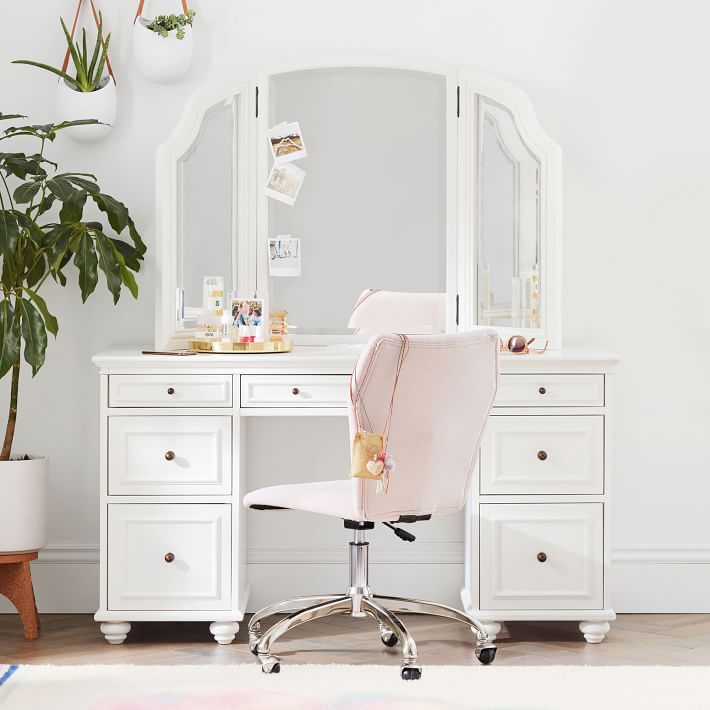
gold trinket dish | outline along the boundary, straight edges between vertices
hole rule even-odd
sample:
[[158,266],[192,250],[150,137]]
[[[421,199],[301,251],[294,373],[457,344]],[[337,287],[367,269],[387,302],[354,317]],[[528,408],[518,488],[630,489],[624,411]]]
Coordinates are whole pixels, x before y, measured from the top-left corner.
[[240,353],[249,354],[262,354],[291,352],[293,347],[292,341],[288,339],[277,341],[255,342],[243,342],[223,343],[218,340],[206,339],[193,339],[189,341],[189,350],[202,353],[229,354]]

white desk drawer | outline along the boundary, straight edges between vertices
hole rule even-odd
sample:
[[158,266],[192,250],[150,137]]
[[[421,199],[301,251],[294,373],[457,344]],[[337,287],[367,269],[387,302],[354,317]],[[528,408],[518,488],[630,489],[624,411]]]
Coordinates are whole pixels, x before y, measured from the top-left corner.
[[601,609],[603,605],[603,503],[572,503],[565,504],[480,504],[480,604],[482,609]]
[[500,378],[500,383],[493,407],[560,406],[604,406],[604,375],[598,374],[542,374],[538,375],[512,374],[503,374]]
[[232,407],[232,375],[110,375],[109,380],[109,407]]
[[241,408],[264,407],[311,408],[323,407],[344,408],[348,404],[350,375],[241,375]]
[[228,495],[231,491],[232,451],[232,418],[228,416],[117,416],[108,418],[109,495]]
[[491,416],[487,424],[480,455],[480,494],[604,494],[604,417],[600,415],[578,416],[512,415],[508,416]]
[[110,504],[108,510],[108,610],[226,610],[230,608],[231,578],[231,505],[206,504]]

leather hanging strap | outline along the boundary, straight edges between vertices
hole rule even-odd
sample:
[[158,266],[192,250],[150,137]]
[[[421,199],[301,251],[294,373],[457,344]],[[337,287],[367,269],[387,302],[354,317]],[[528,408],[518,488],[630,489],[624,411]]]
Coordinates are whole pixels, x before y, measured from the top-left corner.
[[[139,0],[138,6],[136,14],[134,18],[134,24],[141,15],[142,13],[145,2],[145,0]],[[184,15],[188,17],[188,11],[187,0],[181,0]]]
[[[78,0],[77,7],[70,34],[71,39],[73,41],[81,10],[83,4],[83,0]],[[98,29],[100,24],[98,14],[94,4],[94,0],[89,0],[93,16],[98,31]],[[66,72],[68,67],[70,55],[70,49],[67,48],[62,66],[62,71]],[[108,72],[116,85],[116,80],[114,75],[109,57],[107,52],[106,59],[106,64]],[[105,46],[103,35],[100,38],[102,46]]]

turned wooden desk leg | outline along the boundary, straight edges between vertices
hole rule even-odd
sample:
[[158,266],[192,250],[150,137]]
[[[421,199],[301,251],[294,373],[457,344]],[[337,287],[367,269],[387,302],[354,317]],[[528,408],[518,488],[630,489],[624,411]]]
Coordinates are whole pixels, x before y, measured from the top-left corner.
[[12,555],[0,555],[0,594],[8,598],[18,611],[23,625],[25,639],[32,640],[39,638],[40,623],[35,601],[30,568],[30,559],[37,559],[37,552]]

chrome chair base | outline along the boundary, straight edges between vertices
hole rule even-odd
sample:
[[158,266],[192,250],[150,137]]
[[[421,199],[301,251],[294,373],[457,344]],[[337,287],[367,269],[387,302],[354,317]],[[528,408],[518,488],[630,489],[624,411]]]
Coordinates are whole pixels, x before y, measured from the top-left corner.
[[[476,637],[475,655],[482,664],[490,664],[495,658],[496,646],[489,642],[487,632],[481,623],[466,613],[445,605],[413,599],[372,594],[368,584],[368,543],[364,541],[364,531],[357,530],[350,546],[350,585],[344,595],[318,595],[294,598],[269,605],[253,615],[249,623],[249,640],[251,652],[260,660],[263,673],[279,673],[281,660],[271,652],[273,643],[290,630],[304,623],[336,614],[346,614],[356,617],[371,617],[377,622],[382,642],[387,646],[401,645],[403,659],[400,672],[402,678],[408,680],[421,678],[421,668],[418,664],[416,642],[399,616],[400,613],[425,614],[446,618],[464,623],[470,627]],[[278,621],[262,633],[261,626],[264,619],[280,613],[289,613],[286,617]]]

